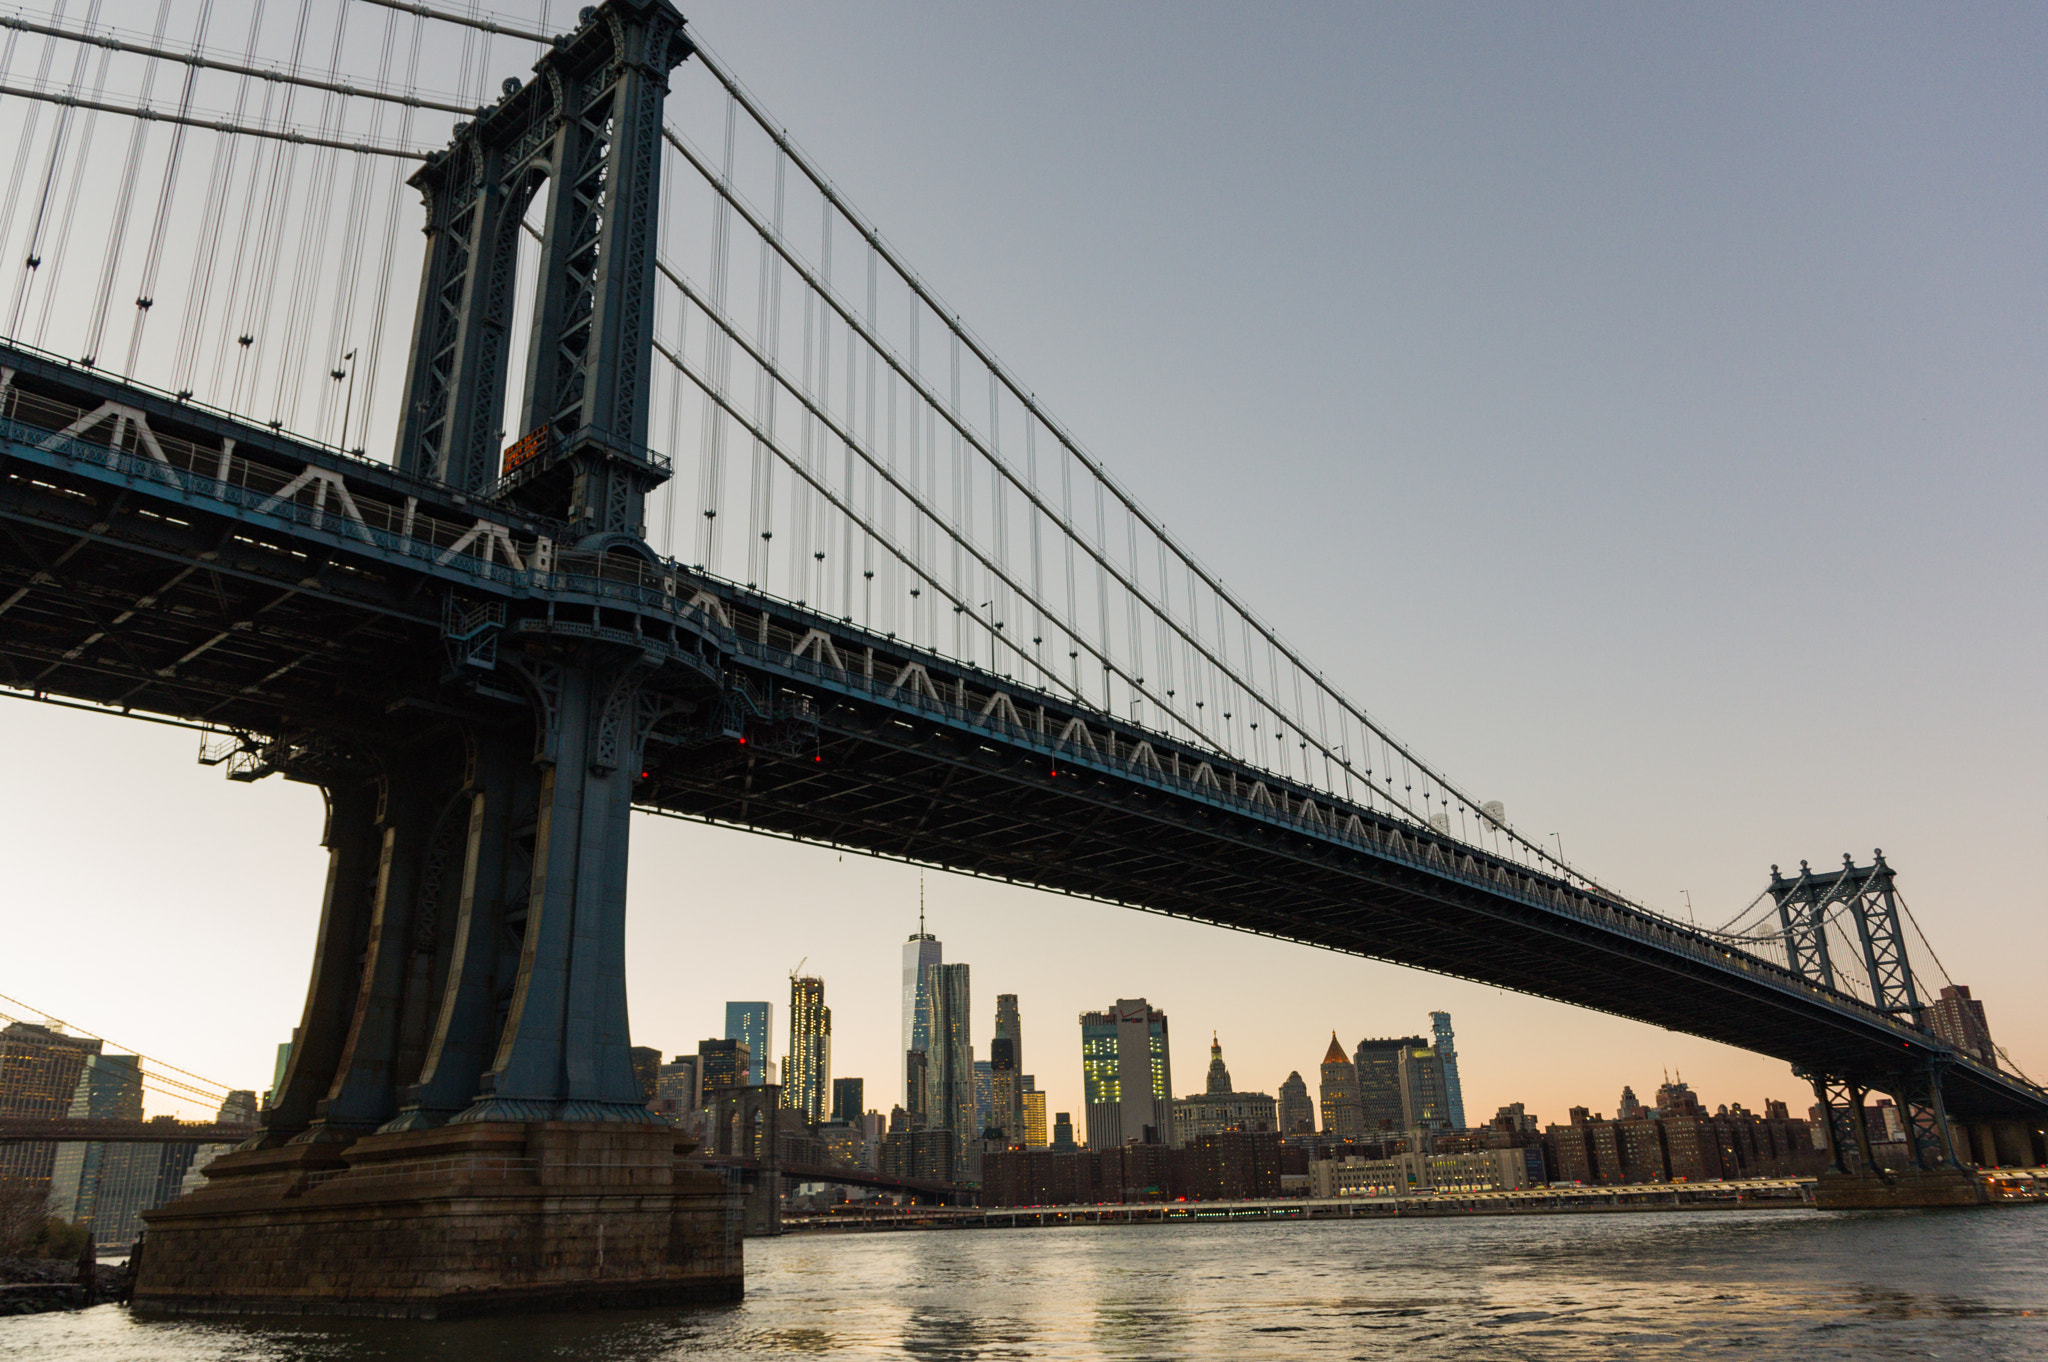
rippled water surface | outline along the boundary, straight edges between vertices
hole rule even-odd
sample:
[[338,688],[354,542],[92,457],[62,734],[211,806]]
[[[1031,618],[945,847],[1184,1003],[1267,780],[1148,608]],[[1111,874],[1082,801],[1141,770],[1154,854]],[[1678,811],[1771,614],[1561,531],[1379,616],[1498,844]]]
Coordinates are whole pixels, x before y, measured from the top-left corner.
[[1595,1216],[892,1233],[750,1241],[748,1299],[732,1307],[445,1322],[354,1321],[187,1323],[136,1321],[121,1307],[0,1321],[0,1358],[100,1362],[411,1362],[415,1359],[1015,1358],[1447,1359],[1660,1358],[1727,1352],[1758,1358],[2048,1359],[2048,1206],[1959,1213],[1825,1214],[1796,1212],[1640,1213]]

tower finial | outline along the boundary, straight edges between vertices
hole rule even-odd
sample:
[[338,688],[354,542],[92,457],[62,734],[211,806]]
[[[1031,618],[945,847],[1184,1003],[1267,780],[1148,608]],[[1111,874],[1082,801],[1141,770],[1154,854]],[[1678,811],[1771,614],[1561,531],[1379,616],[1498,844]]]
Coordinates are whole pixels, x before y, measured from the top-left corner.
[[920,937],[926,933],[925,921],[925,878],[922,869],[920,875],[920,922],[919,931]]

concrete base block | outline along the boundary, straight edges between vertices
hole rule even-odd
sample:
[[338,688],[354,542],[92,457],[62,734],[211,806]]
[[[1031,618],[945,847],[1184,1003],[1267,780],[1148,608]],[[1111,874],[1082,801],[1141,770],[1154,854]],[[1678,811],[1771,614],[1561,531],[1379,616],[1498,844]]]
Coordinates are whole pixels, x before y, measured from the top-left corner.
[[434,1318],[493,1312],[597,1308],[737,1300],[743,1291],[741,1210],[724,1177],[685,1158],[695,1145],[667,1127],[596,1122],[478,1123],[363,1137],[349,1144],[321,1143],[230,1153],[206,1167],[207,1185],[148,1214],[132,1305],[136,1312],[158,1314],[356,1314]]
[[1909,1170],[1879,1174],[1843,1175],[1832,1173],[1821,1175],[1815,1189],[1814,1203],[1817,1208],[1831,1210],[1969,1207],[1993,1204],[1980,1175],[1964,1170],[1933,1172]]

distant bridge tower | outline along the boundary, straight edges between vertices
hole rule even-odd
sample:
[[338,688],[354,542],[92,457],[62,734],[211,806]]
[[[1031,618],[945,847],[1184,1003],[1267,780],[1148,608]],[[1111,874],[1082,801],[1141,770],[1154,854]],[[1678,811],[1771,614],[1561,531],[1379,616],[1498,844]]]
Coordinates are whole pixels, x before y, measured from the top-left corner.
[[[1921,1007],[1904,940],[1892,869],[1877,850],[1870,865],[1859,867],[1846,853],[1839,871],[1817,872],[1802,860],[1797,878],[1786,878],[1773,866],[1769,892],[1778,909],[1780,930],[1792,971],[1830,991],[1840,988],[1829,940],[1829,927],[1843,911],[1851,919],[1875,1007],[1924,1030]],[[1811,1082],[1823,1115],[1831,1167],[1835,1174],[1877,1176],[1877,1163],[1864,1118],[1865,1099],[1871,1090],[1889,1092],[1907,1117],[1915,1164],[1924,1173],[1950,1173],[1960,1170],[1954,1136],[1942,1098],[1942,1059],[1908,1063],[1902,1055],[1899,1063],[1886,1069],[1836,1073],[1801,1071]]]

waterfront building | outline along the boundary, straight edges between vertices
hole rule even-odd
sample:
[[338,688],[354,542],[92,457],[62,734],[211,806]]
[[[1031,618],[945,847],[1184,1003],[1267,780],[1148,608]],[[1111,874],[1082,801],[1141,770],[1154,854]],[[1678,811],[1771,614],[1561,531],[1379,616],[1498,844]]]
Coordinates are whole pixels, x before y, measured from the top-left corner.
[[1357,1066],[1345,1054],[1334,1032],[1321,1065],[1320,1101],[1323,1117],[1323,1134],[1338,1139],[1362,1138],[1365,1129],[1362,1109],[1359,1098]]
[[771,1069],[772,1002],[730,1002],[726,1004],[725,1039],[745,1042],[748,1050],[749,1063],[744,1086],[763,1086],[776,1081]]
[[749,1045],[743,1040],[730,1038],[701,1040],[698,1055],[698,1090],[701,1104],[715,1090],[756,1085],[749,1082],[753,1070]]
[[1070,1113],[1058,1112],[1055,1117],[1050,1148],[1057,1152],[1070,1153],[1078,1148]]
[[1021,1142],[1028,1148],[1042,1148],[1048,1145],[1046,1094],[1032,1090],[1020,1094],[1023,1111],[1023,1130]]
[[1208,1137],[1228,1132],[1279,1133],[1279,1117],[1274,1097],[1261,1093],[1242,1093],[1235,1091],[1217,1037],[1213,1032],[1206,1091],[1175,1102],[1172,1142],[1175,1147],[1188,1147]]
[[1403,1196],[1421,1193],[1459,1193],[1512,1190],[1534,1186],[1529,1165],[1520,1149],[1490,1149],[1455,1153],[1430,1153],[1411,1151],[1379,1157],[1345,1157],[1310,1162],[1310,1194],[1318,1198]]
[[1097,1150],[1132,1143],[1163,1143],[1171,1138],[1170,1042],[1167,1016],[1141,999],[1119,999],[1111,1010],[1081,1014],[1083,1072],[1088,1144]]
[[893,1130],[882,1138],[876,1162],[877,1171],[885,1176],[946,1182],[953,1182],[958,1151],[953,1132],[943,1128]]
[[833,1095],[831,1119],[835,1121],[857,1121],[865,1111],[864,1094],[864,1079],[857,1077],[843,1077],[833,1079],[832,1086]]
[[1298,1071],[1292,1071],[1280,1087],[1278,1106],[1278,1119],[1284,1135],[1311,1135],[1315,1133],[1315,1109],[1304,1080]]
[[830,1095],[831,1010],[824,1002],[824,985],[821,977],[791,975],[790,1042],[784,1066],[782,1089],[785,1106],[800,1113],[805,1123],[815,1126],[827,1120]]
[[1466,1123],[1454,1036],[1450,1013],[1441,1011],[1430,1012],[1433,1030],[1433,1047],[1437,1054],[1444,1092],[1445,1114],[1452,1129],[1466,1129]]
[[1951,985],[1941,987],[1938,1000],[1921,1007],[1921,1024],[1942,1040],[1982,1063],[1994,1068],[1998,1067],[1997,1051],[1990,1035],[1982,1001],[1971,998],[1969,986]]
[[[0,1119],[50,1119],[63,1116],[68,1111],[87,1058],[102,1051],[101,1040],[69,1035],[39,1024],[15,1022],[0,1030]],[[48,1189],[58,1146],[47,1142],[0,1144],[0,1178],[19,1178]]]
[[1425,1044],[1419,1035],[1401,1038],[1368,1038],[1361,1041],[1354,1052],[1362,1128],[1375,1139],[1381,1132],[1405,1132],[1410,1126],[1403,1098],[1403,1075],[1407,1053]]
[[1143,1143],[1077,1151],[1001,1149],[987,1153],[980,1204],[990,1206],[1268,1199],[1282,1194],[1282,1139],[1277,1133],[1226,1132],[1210,1135],[1183,1149]]

